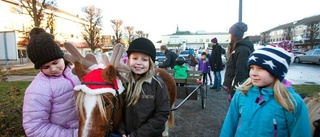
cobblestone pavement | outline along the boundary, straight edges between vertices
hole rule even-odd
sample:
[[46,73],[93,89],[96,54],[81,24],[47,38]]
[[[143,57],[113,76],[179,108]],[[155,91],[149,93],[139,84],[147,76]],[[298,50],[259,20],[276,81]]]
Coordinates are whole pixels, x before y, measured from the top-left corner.
[[[211,89],[210,90],[208,85],[206,105],[205,109],[202,109],[201,105],[201,101],[200,94],[198,100],[188,100],[178,108],[175,112],[175,123],[174,127],[169,130],[169,137],[218,137],[225,117],[230,103],[227,102],[227,94],[224,90],[220,91],[216,91]],[[175,104],[178,105],[183,99],[178,99]]]

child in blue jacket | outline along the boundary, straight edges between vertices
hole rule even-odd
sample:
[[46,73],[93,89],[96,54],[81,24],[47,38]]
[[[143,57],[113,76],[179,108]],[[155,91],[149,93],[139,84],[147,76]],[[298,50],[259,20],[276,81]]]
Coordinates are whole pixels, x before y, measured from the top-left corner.
[[248,61],[248,65],[250,69],[249,73],[250,77],[238,88],[232,100],[219,137],[297,137],[311,137],[311,130],[307,107],[301,97],[296,93],[292,87],[286,87],[283,83],[286,74],[291,60],[291,54],[281,48],[268,46],[255,51],[251,54]]

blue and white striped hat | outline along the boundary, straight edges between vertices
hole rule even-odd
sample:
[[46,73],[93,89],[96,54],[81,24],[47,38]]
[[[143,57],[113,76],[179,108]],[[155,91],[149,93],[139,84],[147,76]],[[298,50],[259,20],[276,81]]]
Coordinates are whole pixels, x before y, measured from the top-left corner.
[[282,82],[284,79],[288,71],[289,66],[291,61],[291,54],[283,49],[278,47],[267,46],[253,52],[250,56],[247,63],[250,68],[250,65],[257,65],[265,69],[270,73],[277,78]]

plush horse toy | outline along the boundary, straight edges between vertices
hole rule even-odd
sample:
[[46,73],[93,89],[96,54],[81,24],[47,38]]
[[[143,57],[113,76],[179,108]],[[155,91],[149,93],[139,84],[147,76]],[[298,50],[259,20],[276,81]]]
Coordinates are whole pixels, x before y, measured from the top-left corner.
[[123,103],[122,99],[121,94],[124,90],[122,82],[128,80],[121,74],[125,73],[129,73],[130,71],[129,67],[120,61],[122,55],[125,50],[121,44],[115,45],[113,53],[110,60],[104,53],[102,56],[103,63],[98,63],[96,57],[92,54],[87,54],[84,58],[80,53],[75,46],[71,43],[65,43],[64,46],[68,50],[70,54],[65,54],[65,59],[69,61],[74,63],[73,73],[82,81],[81,85],[74,86],[75,93],[75,97],[76,107],[79,117],[79,126],[78,137],[85,137],[89,136],[96,137],[101,137],[108,136],[112,134],[117,132],[122,116]]

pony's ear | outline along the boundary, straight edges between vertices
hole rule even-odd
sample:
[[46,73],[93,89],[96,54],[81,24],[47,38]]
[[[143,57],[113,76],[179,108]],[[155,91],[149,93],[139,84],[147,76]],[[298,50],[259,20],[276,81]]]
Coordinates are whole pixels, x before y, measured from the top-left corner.
[[93,66],[96,66],[97,62],[97,61],[94,55],[92,54],[87,54],[84,58],[74,44],[70,43],[71,42],[67,42],[63,44],[65,45],[64,46],[69,53],[66,53],[64,56],[64,57],[66,60],[75,64],[75,66],[72,71],[73,73],[73,74],[77,75],[80,79],[90,71],[88,69]]
[[126,73],[130,73],[130,71],[129,67],[125,64],[121,62],[121,58],[123,54],[125,51],[124,47],[121,43],[117,43],[114,47],[112,57],[108,59],[109,58],[105,55],[103,55],[102,59],[104,60],[105,64],[105,66],[111,65],[112,63],[117,71],[117,76],[123,81],[127,82],[129,80],[123,75]]
[[91,67],[92,65],[97,64],[97,61],[94,55],[92,54],[87,54],[86,57],[83,57],[79,51],[74,44],[70,43],[71,42],[67,42],[63,44],[66,49],[70,54],[65,54],[64,57],[67,61],[71,62],[75,63],[73,62],[78,62],[83,65],[87,68]]
[[114,66],[112,65],[108,65],[107,67],[103,69],[101,73],[102,73],[102,77],[105,81],[106,82],[112,82],[116,79],[117,75],[117,72]]

